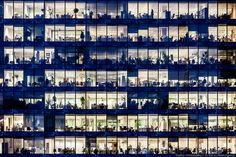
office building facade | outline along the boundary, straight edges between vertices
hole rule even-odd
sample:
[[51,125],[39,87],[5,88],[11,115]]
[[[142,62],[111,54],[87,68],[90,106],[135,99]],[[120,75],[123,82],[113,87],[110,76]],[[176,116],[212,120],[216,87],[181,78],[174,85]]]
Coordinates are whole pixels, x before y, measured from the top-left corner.
[[99,154],[111,156],[116,154],[129,156],[135,154],[162,155],[223,155],[236,156],[236,150],[236,44],[236,2],[232,1],[202,0],[168,0],[38,0],[2,0],[0,4],[0,45],[0,128],[0,155],[19,154],[30,155],[41,154],[54,155],[60,154],[95,155]]

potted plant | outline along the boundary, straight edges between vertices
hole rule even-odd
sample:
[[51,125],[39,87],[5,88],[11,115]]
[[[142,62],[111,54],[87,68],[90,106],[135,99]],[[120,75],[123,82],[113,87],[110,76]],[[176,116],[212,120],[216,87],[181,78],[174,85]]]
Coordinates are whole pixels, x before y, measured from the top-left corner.
[[49,8],[47,9],[49,10],[47,10],[49,14],[50,18],[52,18],[53,13],[53,9]]
[[168,64],[169,62],[169,58],[165,51],[163,51],[162,54],[162,56],[164,64]]
[[82,109],[84,109],[85,103],[85,99],[83,95],[80,99],[81,103]]
[[135,128],[138,129],[141,125],[141,121],[139,120],[135,120]]
[[78,15],[79,10],[80,9],[76,8],[72,11],[74,11],[75,17],[76,19],[77,17],[77,13]]

